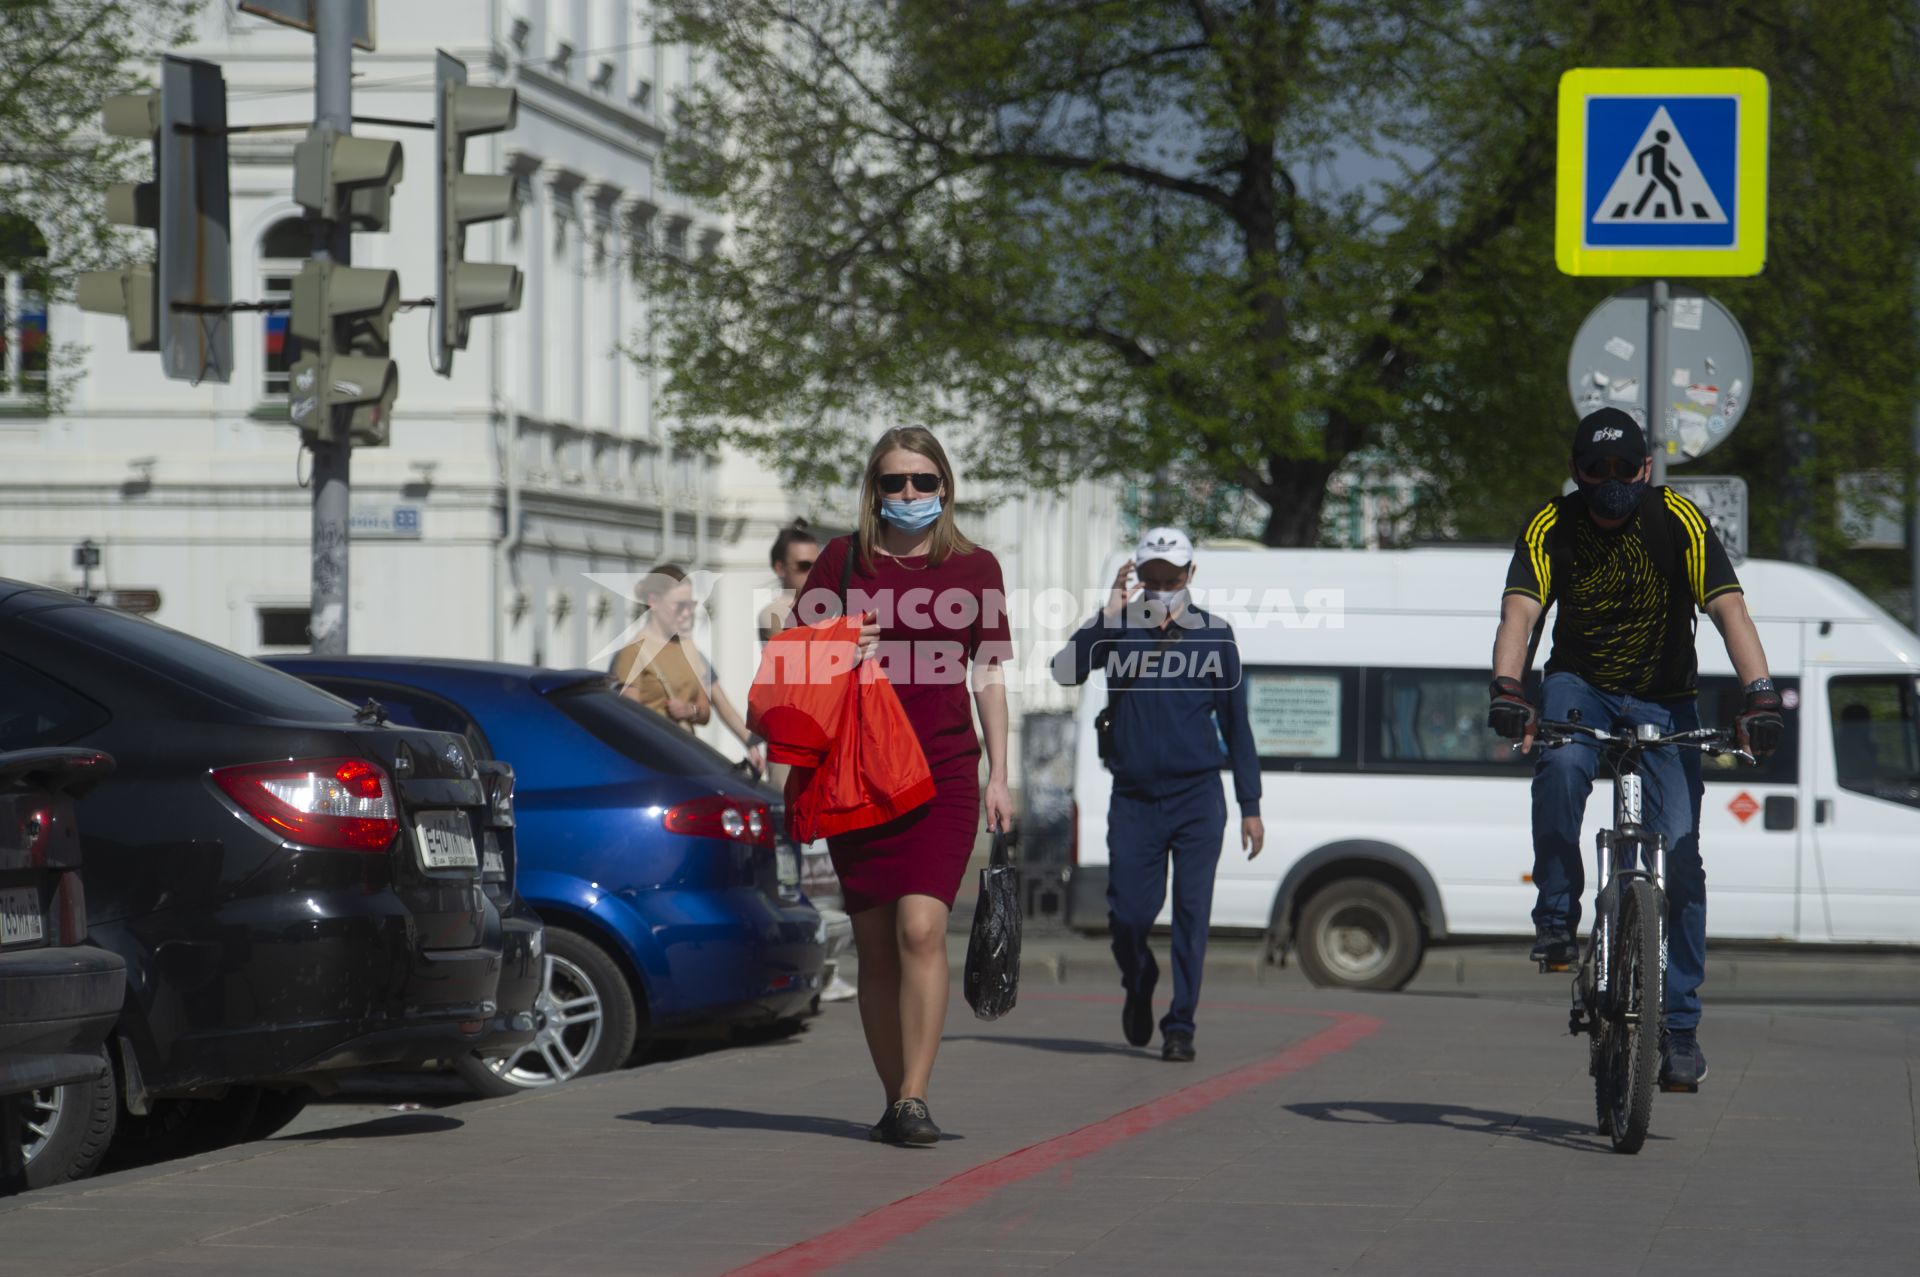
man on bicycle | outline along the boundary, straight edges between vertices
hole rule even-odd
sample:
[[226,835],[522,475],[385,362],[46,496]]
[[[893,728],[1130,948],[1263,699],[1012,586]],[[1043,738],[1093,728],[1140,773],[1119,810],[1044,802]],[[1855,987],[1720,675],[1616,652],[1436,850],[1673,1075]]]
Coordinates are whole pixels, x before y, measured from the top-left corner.
[[[1641,427],[1620,409],[1602,408],[1583,419],[1575,435],[1570,468],[1578,489],[1536,510],[1516,543],[1494,648],[1489,727],[1531,751],[1540,719],[1567,720],[1575,710],[1582,722],[1611,731],[1650,723],[1663,734],[1697,729],[1695,608],[1704,609],[1719,630],[1746,697],[1734,724],[1737,743],[1759,755],[1773,751],[1784,732],[1780,698],[1769,678],[1765,654],[1725,549],[1697,507],[1673,490],[1649,485],[1650,459]],[[1708,1071],[1697,1038],[1705,954],[1705,880],[1697,832],[1703,791],[1698,752],[1665,747],[1648,753],[1643,764],[1647,824],[1667,840],[1668,965],[1660,1083],[1669,1090],[1695,1090]],[[1541,750],[1533,784],[1535,961],[1562,968],[1574,961],[1585,879],[1580,829],[1601,754],[1597,743],[1583,738],[1559,748]],[[1559,607],[1539,708],[1530,702],[1523,680],[1543,613],[1555,601]]]

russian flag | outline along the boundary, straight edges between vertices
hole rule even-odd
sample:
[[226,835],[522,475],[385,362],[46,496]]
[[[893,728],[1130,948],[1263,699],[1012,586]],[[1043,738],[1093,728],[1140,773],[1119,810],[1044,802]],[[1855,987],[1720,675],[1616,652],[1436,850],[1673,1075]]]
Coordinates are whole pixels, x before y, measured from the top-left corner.
[[269,359],[281,358],[285,354],[289,315],[282,311],[271,311],[266,313],[265,342],[265,350]]

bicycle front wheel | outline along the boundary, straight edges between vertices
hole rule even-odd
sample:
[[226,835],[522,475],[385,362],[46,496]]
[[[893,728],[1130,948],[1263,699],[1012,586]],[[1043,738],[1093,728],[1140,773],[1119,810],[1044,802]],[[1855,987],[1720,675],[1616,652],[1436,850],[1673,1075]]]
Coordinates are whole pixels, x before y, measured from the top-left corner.
[[1622,884],[1617,945],[1615,950],[1614,1005],[1609,1037],[1610,1095],[1613,1107],[1609,1132],[1615,1152],[1637,1154],[1646,1139],[1659,1064],[1659,1039],[1664,1000],[1662,932],[1658,893],[1651,881],[1636,879]]

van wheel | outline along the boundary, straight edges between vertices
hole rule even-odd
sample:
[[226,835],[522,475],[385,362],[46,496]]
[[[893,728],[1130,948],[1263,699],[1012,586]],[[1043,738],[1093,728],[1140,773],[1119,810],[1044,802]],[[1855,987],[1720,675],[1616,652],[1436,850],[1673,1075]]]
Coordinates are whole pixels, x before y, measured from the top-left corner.
[[487,1098],[511,1095],[624,1066],[633,1051],[637,1033],[637,1012],[633,993],[619,965],[599,945],[581,935],[548,924],[545,935],[545,975],[535,1008],[546,1016],[546,1023],[533,1041],[502,1058],[484,1059],[469,1055],[456,1061],[456,1071],[475,1090]]
[[1405,985],[1419,968],[1424,941],[1417,918],[1408,900],[1390,886],[1369,878],[1347,878],[1332,883],[1315,892],[1302,909],[1296,940],[1300,965],[1315,986],[1395,991]]
[[95,1173],[113,1138],[118,1110],[117,1094],[110,1068],[98,1079],[38,1090],[20,1098],[25,1122],[22,1143],[26,1187],[32,1190],[85,1178]]

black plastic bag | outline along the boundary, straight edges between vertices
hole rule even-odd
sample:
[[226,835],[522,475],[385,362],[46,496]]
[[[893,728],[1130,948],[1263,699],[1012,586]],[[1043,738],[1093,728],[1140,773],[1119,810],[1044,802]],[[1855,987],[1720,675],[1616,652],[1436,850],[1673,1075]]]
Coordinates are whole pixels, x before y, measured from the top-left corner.
[[1022,911],[1019,898],[1019,871],[1008,862],[1006,834],[997,832],[994,836],[989,866],[981,871],[979,893],[964,970],[964,996],[979,1019],[995,1020],[1014,1008],[1017,998],[1022,928]]

